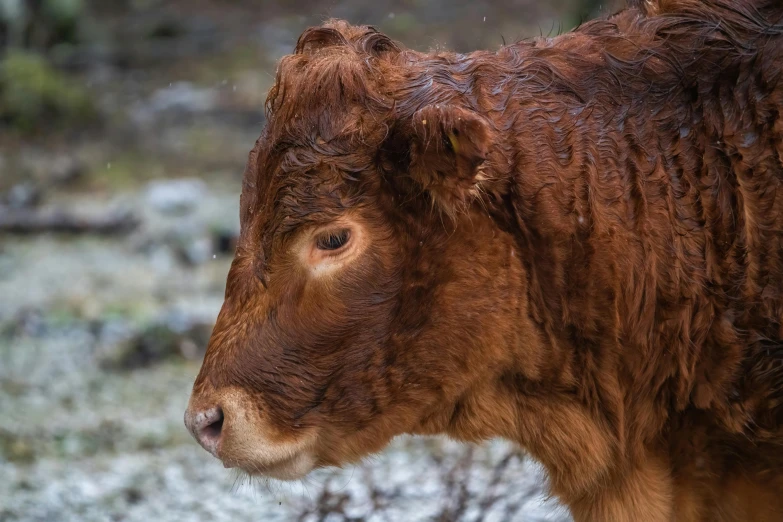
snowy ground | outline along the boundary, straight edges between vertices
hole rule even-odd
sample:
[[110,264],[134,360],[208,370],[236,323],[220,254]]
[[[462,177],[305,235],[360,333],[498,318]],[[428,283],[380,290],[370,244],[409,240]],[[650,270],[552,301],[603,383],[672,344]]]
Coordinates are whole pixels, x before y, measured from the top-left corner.
[[[507,448],[488,446],[467,454],[462,447],[408,440],[395,445],[369,463],[339,472],[324,472],[299,483],[252,483],[225,470],[192,444],[116,455],[101,455],[72,461],[45,459],[30,467],[4,466],[0,470],[0,492],[5,504],[0,514],[1,520],[38,521],[67,520],[121,520],[136,521],[215,520],[314,521],[318,520],[419,521],[435,520],[496,521],[566,521],[565,513],[543,499],[536,470],[530,465],[515,458],[505,469],[500,484],[493,485],[493,469],[507,454]],[[443,460],[436,462],[432,457],[431,451],[439,451]],[[474,458],[468,467],[461,467],[470,457]],[[455,474],[452,485],[448,472]]]

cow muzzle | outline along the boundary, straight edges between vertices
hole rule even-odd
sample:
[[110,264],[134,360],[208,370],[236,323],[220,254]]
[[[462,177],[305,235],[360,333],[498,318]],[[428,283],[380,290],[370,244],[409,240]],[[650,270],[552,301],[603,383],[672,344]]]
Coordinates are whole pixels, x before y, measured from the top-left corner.
[[295,480],[303,477],[316,466],[316,459],[314,455],[315,437],[313,432],[299,433],[295,436],[282,436],[261,413],[263,409],[258,407],[242,390],[235,388],[195,391],[191,396],[184,418],[185,425],[197,442],[209,453],[222,461],[226,468],[238,468],[252,475],[259,475],[284,480]]

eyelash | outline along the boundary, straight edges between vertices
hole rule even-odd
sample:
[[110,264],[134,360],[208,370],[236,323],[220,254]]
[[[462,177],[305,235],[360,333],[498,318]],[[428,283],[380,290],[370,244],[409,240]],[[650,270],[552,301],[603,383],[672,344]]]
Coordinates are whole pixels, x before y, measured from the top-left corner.
[[344,229],[335,233],[328,233],[319,237],[316,241],[316,246],[319,250],[330,251],[338,250],[347,244],[350,238],[350,232],[348,229]]

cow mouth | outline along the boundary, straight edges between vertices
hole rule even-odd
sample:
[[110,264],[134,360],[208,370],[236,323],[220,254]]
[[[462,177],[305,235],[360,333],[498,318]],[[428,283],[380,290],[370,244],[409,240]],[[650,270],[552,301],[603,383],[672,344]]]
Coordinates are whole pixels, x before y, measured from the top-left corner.
[[236,462],[226,459],[222,460],[225,468],[236,468],[251,476],[256,476],[288,481],[301,479],[316,467],[316,460],[314,456],[307,452],[302,451],[273,462]]

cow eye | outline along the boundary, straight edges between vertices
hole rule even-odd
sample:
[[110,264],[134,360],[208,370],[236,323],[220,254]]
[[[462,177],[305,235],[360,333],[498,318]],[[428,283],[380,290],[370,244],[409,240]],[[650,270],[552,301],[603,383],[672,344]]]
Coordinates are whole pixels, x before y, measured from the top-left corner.
[[350,231],[347,229],[327,233],[317,238],[316,243],[317,248],[321,250],[332,251],[342,248],[350,240]]

